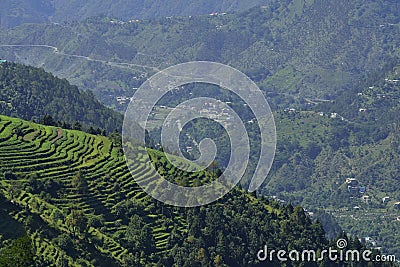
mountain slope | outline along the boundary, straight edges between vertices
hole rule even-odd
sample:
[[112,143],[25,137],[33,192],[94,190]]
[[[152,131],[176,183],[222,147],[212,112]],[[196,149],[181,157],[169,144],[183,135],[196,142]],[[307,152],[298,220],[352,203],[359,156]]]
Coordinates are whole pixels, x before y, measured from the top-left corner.
[[94,0],[82,2],[83,1],[74,1],[56,0],[54,5],[56,9],[54,16],[54,21],[65,21],[78,20],[92,16],[103,15],[116,17],[122,19],[151,19],[169,16],[183,16],[207,14],[214,12],[232,12],[245,10],[254,6],[263,4],[268,1],[262,0],[253,0],[247,1],[229,0],[215,1],[209,0],[195,1],[191,0],[187,1],[180,0],[176,1],[161,0],[145,1],[125,1],[121,0],[117,1],[102,1]]
[[0,27],[13,27],[25,23],[40,23],[49,22],[49,17],[53,14],[55,10],[51,2],[52,1],[32,0],[2,0],[0,8]]
[[[400,200],[399,195],[400,185],[399,181],[400,121],[399,115],[400,111],[400,61],[389,63],[382,69],[370,74],[338,96],[334,102],[318,99],[309,99],[307,104],[295,109],[288,108],[274,112],[277,134],[277,147],[274,162],[265,183],[261,189],[261,194],[276,197],[302,206],[313,212],[323,211],[337,219],[345,231],[361,237],[373,237],[375,246],[380,248],[386,253],[400,254],[400,239],[399,222],[400,210],[395,206]],[[222,169],[230,154],[230,140],[223,137],[226,131],[205,120],[192,122],[186,125],[182,135],[190,136],[181,146],[183,151],[188,146],[193,146],[191,154],[198,157],[198,147],[192,140],[198,141],[207,138],[212,138],[216,143],[218,152],[217,161]],[[234,98],[228,99],[222,97],[217,99],[233,102],[229,105],[242,116],[242,121],[247,122],[253,117],[246,117],[246,111],[241,102]],[[251,144],[258,144],[256,124],[246,123],[246,129],[249,133]],[[196,91],[207,91],[191,89],[186,92],[187,96],[199,97],[204,95]],[[251,151],[250,168],[253,162],[258,162],[257,148]],[[155,142],[159,142],[161,133],[156,129],[150,132]],[[161,120],[168,115],[162,111],[157,113],[154,122]],[[162,104],[174,106],[174,98],[170,98]],[[246,189],[246,175],[241,182]],[[180,104],[190,98],[182,97]],[[332,223],[324,224],[330,230]],[[353,179],[353,185],[349,184],[349,179]]]
[[[398,34],[400,18],[398,1],[359,0],[330,2],[320,0],[310,1],[293,0],[289,1],[270,1],[262,7],[257,7],[239,14],[218,15],[187,18],[166,18],[155,21],[121,21],[102,17],[92,18],[80,23],[64,25],[26,25],[1,34],[1,44],[28,45],[0,47],[0,52],[3,57],[28,64],[41,65],[46,69],[68,79],[81,88],[91,88],[100,100],[108,105],[124,110],[126,104],[117,103],[116,96],[127,97],[132,95],[132,88],[138,87],[145,78],[156,71],[177,63],[195,60],[210,60],[229,64],[248,74],[270,97],[270,102],[281,106],[300,102],[305,98],[334,99],[339,93],[349,87],[363,75],[383,66],[387,61],[399,56],[400,39]],[[56,48],[42,47],[29,47],[29,45],[50,45]]]
[[[127,169],[118,144],[105,137],[91,135],[71,130],[58,130],[54,127],[44,126],[0,115],[0,165],[2,175],[0,181],[0,212],[5,214],[6,222],[1,222],[0,234],[10,232],[10,228],[19,229],[21,236],[25,229],[33,240],[38,261],[44,266],[54,265],[69,266],[125,266],[159,264],[166,266],[205,266],[217,261],[219,266],[258,266],[256,254],[266,243],[272,247],[301,249],[304,245],[320,248],[328,246],[321,225],[311,223],[301,207],[279,206],[276,202],[260,199],[236,189],[216,203],[199,208],[184,209],[167,206],[152,199],[140,189]],[[190,181],[210,175],[206,172],[198,173],[197,177],[167,167],[157,151],[150,152],[158,163],[162,163],[159,169]],[[135,163],[135,174],[141,177],[151,177],[152,171],[139,157]],[[6,238],[16,238],[7,234]],[[17,221],[21,223],[7,223]]]
[[120,128],[122,123],[122,115],[119,114],[107,108],[95,99],[92,93],[79,91],[77,87],[71,85],[64,79],[59,79],[41,69],[12,63],[1,63],[0,68],[0,113],[6,115],[10,115],[29,120],[37,120],[42,119],[45,115],[49,115],[56,121],[63,121],[71,124],[77,122],[84,124],[86,129],[90,127],[98,127],[110,132]]
[[233,0],[213,1],[209,0],[195,1],[191,0],[181,1],[154,0],[148,1],[144,1],[136,0],[132,1],[120,0],[115,1],[107,0],[103,1],[95,0],[86,1],[66,0],[48,0],[42,1],[36,0],[32,1],[22,0],[3,0],[1,4],[0,15],[1,21],[0,26],[7,27],[11,27],[26,23],[59,22],[57,23],[66,22],[79,21],[94,16],[103,15],[116,17],[122,19],[152,19],[170,16],[185,16],[207,14],[214,12],[232,12],[245,10],[255,6],[264,4],[266,0],[253,0],[243,1]]
[[[335,216],[344,231],[363,237],[373,237],[384,252],[399,255],[400,241],[399,221],[400,211],[395,205],[399,200],[399,155],[400,149],[399,130],[400,69],[399,60],[370,75],[341,95],[337,100],[329,102],[322,101],[308,111],[282,111],[276,115],[278,135],[277,157],[267,183],[263,190],[265,194],[291,200],[309,209],[321,209]],[[347,179],[353,179],[352,183]]]

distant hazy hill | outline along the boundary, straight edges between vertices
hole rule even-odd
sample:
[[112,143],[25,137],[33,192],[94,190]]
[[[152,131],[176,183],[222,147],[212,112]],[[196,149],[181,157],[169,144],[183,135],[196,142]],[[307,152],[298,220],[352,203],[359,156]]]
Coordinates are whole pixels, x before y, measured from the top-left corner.
[[80,91],[76,86],[71,86],[67,80],[57,78],[41,69],[36,68],[13,63],[2,63],[0,66],[0,114],[14,116],[29,120],[34,119],[38,120],[46,115],[51,115],[55,121],[64,121],[70,123],[79,122],[87,126],[99,127],[111,131],[120,127],[122,123],[122,115],[107,108],[102,104],[89,92]]
[[153,0],[149,1],[135,0],[131,1],[121,0],[114,1],[110,0],[101,1],[97,0],[82,1],[72,0],[2,0],[0,10],[1,18],[1,26],[10,27],[29,22],[42,22],[51,21],[55,22],[74,21],[78,21],[92,16],[103,15],[111,16],[122,19],[150,19],[168,16],[183,16],[204,14],[208,14],[214,12],[228,12],[241,11],[268,2],[265,0],[249,0],[245,1],[235,0],[225,0],[221,1],[205,0],[179,0],[175,1],[165,0]]
[[11,27],[25,23],[40,23],[49,21],[49,18],[55,11],[53,4],[48,0],[44,1],[40,0],[2,0],[0,3],[0,26],[5,27]]
[[51,24],[25,25],[0,33],[0,44],[37,45],[51,45],[57,47],[57,51],[48,47],[0,47],[0,56],[30,65],[40,66],[68,80],[83,89],[90,88],[106,105],[120,107],[116,100],[117,96],[132,96],[132,88],[139,86],[146,76],[160,69],[178,63],[195,60],[210,60],[229,64],[243,71],[256,81],[273,99],[272,101],[282,106],[301,101],[305,98],[316,98],[333,99],[339,91],[346,90],[365,73],[373,71],[400,54],[400,23],[399,1],[370,0],[366,1],[309,1],[293,0],[284,2],[272,0],[262,7],[256,7],[239,14],[211,15],[188,18],[165,18],[154,21],[123,21],[102,17],[93,18],[77,23],[55,25]]

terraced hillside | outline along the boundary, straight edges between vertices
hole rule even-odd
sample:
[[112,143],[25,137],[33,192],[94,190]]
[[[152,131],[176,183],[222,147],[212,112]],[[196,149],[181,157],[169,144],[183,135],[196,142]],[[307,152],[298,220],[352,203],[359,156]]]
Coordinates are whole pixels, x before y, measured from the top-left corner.
[[[178,208],[165,205],[147,196],[134,181],[134,176],[145,179],[155,174],[140,154],[133,163],[133,177],[128,171],[118,138],[91,135],[83,132],[42,125],[0,115],[0,243],[0,266],[25,266],[12,262],[19,257],[6,257],[19,249],[18,244],[32,240],[32,249],[36,255],[29,265],[40,266],[263,266],[256,258],[258,250],[268,243],[271,248],[290,248],[300,249],[307,246],[322,250],[330,245],[320,223],[312,223],[301,207],[283,206],[274,201],[256,197],[237,188],[216,203],[196,208]],[[213,178],[213,174],[207,171],[190,174],[170,166],[162,152],[148,150],[158,171],[180,184],[190,186],[208,181]],[[357,238],[349,239],[349,244],[360,246]],[[273,266],[282,266],[277,260]],[[300,266],[299,262],[293,262],[293,266]]]
[[[35,245],[38,253],[51,262],[66,260],[71,264],[77,259],[68,255],[60,247],[56,245],[52,238],[63,233],[74,233],[82,239],[82,247],[97,257],[102,257],[114,263],[122,263],[129,250],[114,238],[121,231],[126,230],[130,222],[120,213],[121,200],[128,200],[139,206],[147,207],[149,199],[137,185],[126,167],[124,158],[120,148],[116,146],[111,140],[103,136],[95,136],[72,130],[65,130],[35,124],[2,116],[0,120],[0,152],[1,166],[4,177],[0,184],[1,193],[13,204],[9,213],[14,220],[27,224],[29,230],[34,232]],[[151,226],[155,244],[155,251],[164,249],[172,227],[165,227],[161,216],[150,212],[152,208],[148,207],[142,211],[144,221]],[[92,227],[82,229],[76,233],[68,219],[78,211],[94,222]],[[150,166],[146,165],[138,158],[134,165],[135,175],[146,176],[152,176]],[[77,186],[74,177],[83,176],[87,184],[85,188]],[[178,214],[174,214],[174,220],[180,225],[177,229],[183,231],[185,224]],[[37,217],[31,224],[30,216]],[[35,231],[35,228],[44,229],[44,231]]]

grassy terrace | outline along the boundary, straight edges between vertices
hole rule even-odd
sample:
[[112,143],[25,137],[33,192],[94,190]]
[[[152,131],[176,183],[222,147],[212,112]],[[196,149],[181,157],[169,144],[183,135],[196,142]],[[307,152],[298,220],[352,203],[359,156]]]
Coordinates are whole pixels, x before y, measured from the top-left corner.
[[[119,239],[115,237],[118,232],[126,229],[129,223],[128,219],[119,217],[118,204],[123,200],[129,200],[143,205],[145,209],[140,214],[151,227],[157,250],[165,249],[168,242],[168,238],[173,226],[164,222],[161,214],[153,214],[148,206],[149,198],[135,182],[126,165],[124,157],[120,149],[113,144],[111,140],[106,137],[92,135],[77,131],[44,126],[0,115],[0,161],[1,173],[12,173],[12,177],[3,176],[0,182],[0,194],[5,198],[0,205],[0,211],[8,219],[0,222],[0,226],[16,223],[16,227],[25,223],[27,229],[32,235],[39,254],[45,259],[51,262],[68,262],[69,266],[74,265],[80,266],[76,256],[77,252],[68,253],[57,245],[54,238],[62,234],[72,235],[66,220],[72,209],[82,211],[86,216],[101,215],[105,218],[102,227],[90,227],[84,235],[79,236],[80,242],[87,252],[99,258],[103,257],[105,261],[122,262],[122,257],[129,252],[129,248],[124,247]],[[26,188],[30,178],[34,174],[42,183],[56,182],[59,186],[55,192],[48,192],[44,195],[28,192]],[[132,164],[133,176],[146,179],[155,174],[151,167],[143,162],[143,156],[139,156]],[[72,179],[79,171],[83,172],[89,188],[85,193],[78,192],[72,183]],[[185,220],[176,213],[174,217],[175,227],[181,231],[186,231]],[[203,173],[189,176],[189,184],[193,184],[191,178],[201,178]],[[158,158],[162,157],[162,153],[152,151],[153,156]],[[54,213],[58,213],[58,218],[54,219]],[[28,216],[34,220],[27,220]],[[173,174],[170,170],[169,175]]]

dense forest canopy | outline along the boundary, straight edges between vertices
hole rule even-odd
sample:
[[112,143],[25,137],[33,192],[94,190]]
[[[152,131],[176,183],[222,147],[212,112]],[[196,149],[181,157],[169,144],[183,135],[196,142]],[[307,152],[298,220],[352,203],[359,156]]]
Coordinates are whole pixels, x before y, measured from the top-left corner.
[[120,129],[122,122],[122,115],[106,107],[96,100],[92,92],[88,91],[84,92],[79,90],[76,86],[72,86],[67,80],[58,78],[46,72],[43,69],[7,62],[0,64],[0,113],[29,120],[41,121],[46,124],[50,125],[54,125],[59,121],[65,125],[69,124],[77,129],[82,129],[82,123],[87,131],[90,127],[103,129],[109,132]]

